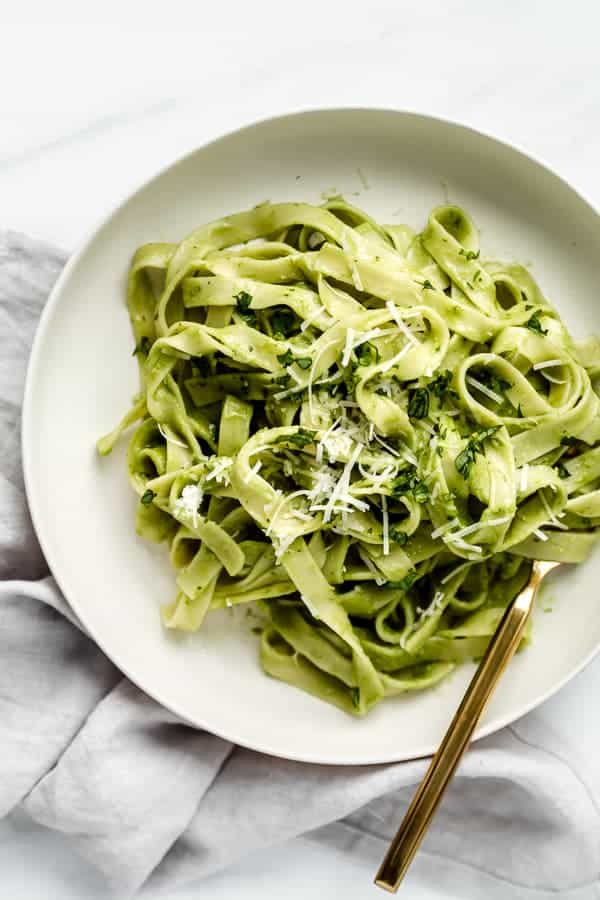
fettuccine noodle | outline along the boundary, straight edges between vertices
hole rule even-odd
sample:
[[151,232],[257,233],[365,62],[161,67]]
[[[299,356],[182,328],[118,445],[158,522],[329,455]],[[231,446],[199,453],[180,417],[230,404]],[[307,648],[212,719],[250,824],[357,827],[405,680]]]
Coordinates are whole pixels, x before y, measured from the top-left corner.
[[525,267],[481,259],[478,232],[463,210],[448,205],[433,210],[422,234],[403,226],[383,226],[339,198],[319,207],[300,203],[266,204],[200,227],[179,244],[147,244],[136,251],[129,278],[128,303],[141,379],[140,394],[118,428],[99,442],[99,453],[108,454],[124,429],[137,422],[128,453],[130,481],[139,498],[136,530],[151,540],[168,542],[176,574],[177,596],[161,610],[165,627],[197,631],[210,610],[251,603],[262,615],[261,658],[264,671],[355,714],[364,714],[384,697],[433,686],[463,660],[481,657],[505,607],[526,582],[533,557],[579,563],[590,552],[600,521],[600,401],[592,382],[600,370],[600,343],[594,338],[575,343]]

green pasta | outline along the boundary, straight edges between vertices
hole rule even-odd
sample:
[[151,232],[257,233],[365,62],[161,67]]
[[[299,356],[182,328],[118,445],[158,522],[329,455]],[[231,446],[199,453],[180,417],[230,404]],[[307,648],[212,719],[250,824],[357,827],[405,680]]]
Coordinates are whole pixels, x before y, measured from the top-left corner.
[[109,453],[123,431],[136,423],[128,454],[129,479],[138,497],[137,532],[153,541],[167,541],[176,573],[176,598],[161,609],[165,627],[197,631],[210,610],[250,603],[262,616],[260,656],[264,671],[359,716],[385,697],[432,687],[463,661],[481,657],[505,608],[527,580],[533,557],[579,563],[591,551],[600,522],[600,400],[592,381],[600,371],[600,344],[595,337],[576,343],[525,267],[481,258],[478,231],[463,209],[446,205],[433,210],[421,234],[405,226],[384,226],[338,197],[321,207],[298,203],[265,204],[200,227],[179,244],[149,244],[137,249],[129,275],[128,302],[141,381],[140,394],[117,428],[97,444],[101,455]]

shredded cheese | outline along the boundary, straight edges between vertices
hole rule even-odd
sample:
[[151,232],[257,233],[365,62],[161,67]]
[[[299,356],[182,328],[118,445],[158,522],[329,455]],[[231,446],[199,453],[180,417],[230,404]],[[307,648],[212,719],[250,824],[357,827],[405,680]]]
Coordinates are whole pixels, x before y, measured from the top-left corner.
[[478,380],[468,374],[464,380],[472,387],[474,387],[490,399],[499,404],[503,403],[503,398],[498,394]]
[[191,518],[193,527],[197,529],[198,521],[198,512],[204,496],[204,493],[199,484],[186,485],[183,489],[179,498],[175,501],[174,508],[176,514]]
[[383,555],[389,555],[390,550],[389,535],[389,517],[387,503],[387,498],[385,494],[381,494],[382,513],[383,531]]
[[563,360],[559,359],[552,359],[537,363],[532,366],[533,370],[538,371],[550,367],[560,366],[564,364]]
[[487,520],[472,524],[463,528],[458,531],[448,535],[448,539],[453,541],[462,539],[480,529],[487,527],[497,527],[511,521],[512,516],[508,515],[506,516]]
[[449,521],[435,529],[431,534],[431,538],[435,540],[442,535],[449,531],[459,523],[458,518],[454,518],[450,521]]
[[404,322],[401,317],[395,304],[390,299],[386,303],[387,308],[399,329],[406,338],[408,342],[414,346],[418,346],[419,342],[414,336],[407,325]]

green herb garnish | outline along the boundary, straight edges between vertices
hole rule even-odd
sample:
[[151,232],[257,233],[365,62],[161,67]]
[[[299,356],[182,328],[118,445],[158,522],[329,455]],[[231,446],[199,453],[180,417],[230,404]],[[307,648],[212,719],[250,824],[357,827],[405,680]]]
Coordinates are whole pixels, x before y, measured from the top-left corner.
[[379,353],[375,345],[367,341],[357,347],[355,351],[359,366],[368,366],[377,363],[379,359]]
[[410,464],[401,470],[396,478],[392,483],[392,496],[397,497],[402,496],[410,493],[418,503],[425,503],[429,498],[429,489],[426,483],[419,478],[416,467]]
[[158,495],[150,489],[147,489],[143,494],[140,499],[141,504],[147,507],[151,505],[154,499]]
[[314,442],[314,440],[317,432],[308,430],[300,427],[297,432],[289,435],[282,435],[275,439],[275,443],[290,443],[295,445],[300,448],[302,448]]
[[429,393],[427,388],[418,388],[410,391],[409,395],[408,412],[409,417],[417,419],[423,419],[428,415],[429,409]]
[[448,390],[452,381],[453,375],[450,370],[446,370],[438,375],[429,383],[428,388],[434,396],[441,400],[449,393],[454,396],[456,392]]
[[483,453],[483,443],[497,432],[501,426],[493,426],[474,433],[468,441],[464,449],[455,457],[455,467],[465,480],[469,477],[472,464],[475,462],[477,454]]
[[288,337],[293,333],[296,328],[296,317],[290,310],[284,307],[274,309],[270,321],[274,336]]
[[396,526],[391,525],[389,529],[389,537],[392,542],[397,544],[400,546],[405,546],[408,541],[408,537],[407,533]]
[[135,348],[132,355],[141,354],[145,356],[149,354],[152,344],[150,340],[147,336],[143,336],[140,340],[139,344]]
[[544,329],[541,324],[538,310],[532,314],[529,320],[525,323],[526,327],[536,333],[541,335],[545,335],[548,333],[548,329]]
[[435,290],[435,288],[433,284],[427,279],[426,278],[422,284],[422,288],[425,290],[429,289],[430,290]]
[[476,251],[468,250],[462,248],[457,252],[462,256],[468,261],[478,259],[480,255],[480,250]]
[[288,348],[283,354],[277,355],[277,361],[280,362],[282,366],[286,367],[292,364],[294,360],[293,352]]
[[239,315],[245,320],[248,325],[252,325],[256,323],[256,314],[249,308],[253,298],[247,291],[242,290],[236,295],[233,296],[236,301],[236,308]]
[[418,578],[417,570],[413,569],[399,581],[390,581],[387,586],[405,591],[410,590],[417,580]]
[[312,365],[312,359],[309,357],[302,357],[295,360],[296,364],[303,370],[308,370]]
[[478,371],[476,376],[479,381],[496,393],[501,394],[506,390],[512,387],[512,383],[498,375],[492,369],[484,369],[479,371]]

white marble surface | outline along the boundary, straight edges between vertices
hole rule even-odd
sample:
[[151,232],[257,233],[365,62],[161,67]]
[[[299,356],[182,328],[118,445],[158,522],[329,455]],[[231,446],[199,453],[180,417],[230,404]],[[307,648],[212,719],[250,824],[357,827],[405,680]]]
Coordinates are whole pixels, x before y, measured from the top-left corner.
[[[323,105],[373,105],[408,108],[456,119],[516,143],[545,160],[600,207],[600,65],[597,47],[600,7],[596,0],[445,0],[431,0],[424,4],[394,0],[372,0],[368,3],[304,0],[299,4],[230,1],[213,5],[201,0],[168,4],[149,1],[142,3],[105,2],[95,6],[72,2],[14,4],[10,13],[0,8],[0,227],[13,227],[72,249],[107,211],[156,169],[217,134],[272,113]],[[373,865],[299,839],[278,850],[257,854],[235,869],[164,897],[264,899],[314,896],[357,898],[378,895],[370,885]],[[32,900],[98,900],[107,896],[98,877],[70,853],[65,842],[16,816],[0,824],[1,895]],[[600,691],[599,659],[543,708],[546,719],[570,728],[588,746],[599,746],[600,718],[595,699]],[[406,895],[420,900],[440,900],[452,896],[431,876],[426,858],[419,859],[406,883]]]

